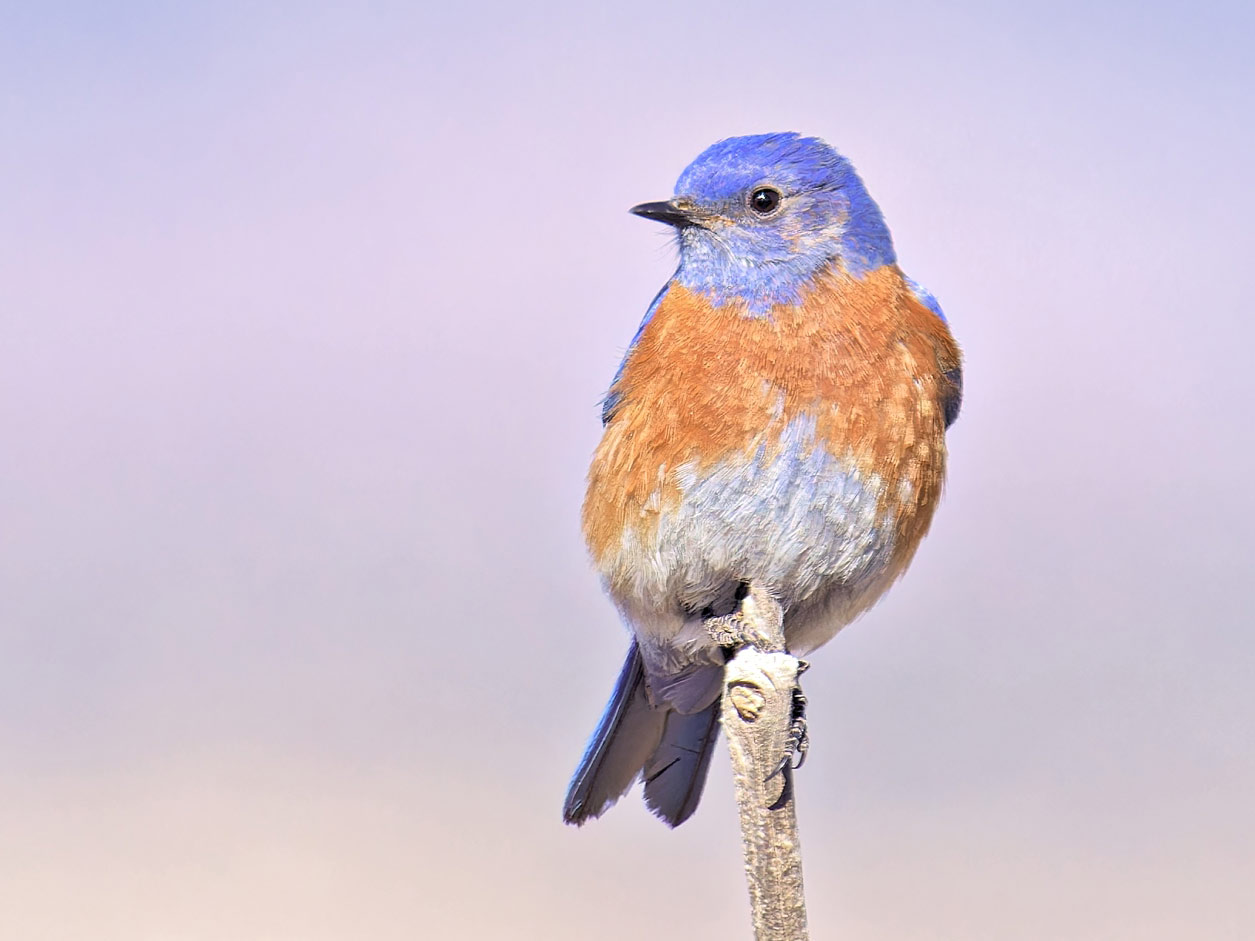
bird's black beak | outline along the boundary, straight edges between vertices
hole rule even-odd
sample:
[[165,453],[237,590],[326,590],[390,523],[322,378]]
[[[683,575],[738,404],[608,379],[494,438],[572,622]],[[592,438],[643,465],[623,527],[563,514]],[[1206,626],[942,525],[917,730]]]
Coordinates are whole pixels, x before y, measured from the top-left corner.
[[667,201],[643,203],[632,207],[629,211],[633,214],[646,218],[666,223],[677,228],[683,228],[697,224],[692,209],[681,204],[675,200]]

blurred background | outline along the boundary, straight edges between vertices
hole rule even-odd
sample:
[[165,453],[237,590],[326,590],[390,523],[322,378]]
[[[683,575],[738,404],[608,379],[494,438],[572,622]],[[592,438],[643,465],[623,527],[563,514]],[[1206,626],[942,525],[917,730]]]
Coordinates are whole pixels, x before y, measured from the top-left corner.
[[579,832],[559,823],[565,784],[614,680],[627,639],[586,561],[577,523],[585,469],[600,431],[598,402],[645,308],[675,262],[666,232],[625,210],[668,194],[682,167],[713,140],[789,128],[827,138],[855,161],[893,228],[903,268],[938,295],[966,352],[966,391],[946,501],[911,572],[883,603],[817,655],[807,680],[813,746],[798,792],[814,939],[1248,939],[1255,936],[1254,380],[1250,368],[1255,69],[1250,4],[671,4],[645,0],[610,11],[581,4],[8,4],[0,16],[0,920],[3,938],[152,941],[464,938],[554,939],[749,938],[748,908],[726,754],[720,749],[700,813],[673,833],[647,815],[636,794]]

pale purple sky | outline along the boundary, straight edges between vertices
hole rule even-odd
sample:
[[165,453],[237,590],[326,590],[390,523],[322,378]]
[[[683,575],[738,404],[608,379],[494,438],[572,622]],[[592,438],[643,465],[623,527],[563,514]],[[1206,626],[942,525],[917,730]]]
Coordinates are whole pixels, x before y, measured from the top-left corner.
[[615,676],[626,640],[584,557],[577,519],[602,393],[644,310],[674,263],[665,234],[625,209],[667,195],[681,168],[711,141],[735,134],[788,129],[823,136],[853,159],[892,226],[903,268],[938,295],[967,354],[965,410],[952,433],[948,497],[911,572],[882,604],[817,655],[807,677],[813,748],[798,785],[813,936],[876,939],[1248,939],[1255,935],[1255,645],[1251,596],[1255,558],[1255,385],[1250,366],[1255,70],[1247,4],[778,5],[643,3],[612,10],[548,4],[452,7],[255,5],[37,4],[0,14],[0,840],[0,936],[57,940],[602,939],[750,937],[735,814],[722,751],[698,816],[673,833],[647,816],[636,795],[580,832],[560,826],[561,795]]

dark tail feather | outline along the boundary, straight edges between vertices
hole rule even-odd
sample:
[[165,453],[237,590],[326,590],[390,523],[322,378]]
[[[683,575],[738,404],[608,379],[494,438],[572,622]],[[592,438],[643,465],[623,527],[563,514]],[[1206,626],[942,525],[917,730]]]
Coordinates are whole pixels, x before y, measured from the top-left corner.
[[673,711],[668,714],[660,744],[644,768],[645,787],[644,794],[647,806],[671,827],[676,827],[690,817],[699,803],[706,779],[714,744],[718,738],[720,700],[716,699],[714,703],[696,714],[686,715]]
[[651,707],[646,696],[642,663],[637,644],[633,641],[611,698],[570,784],[563,809],[564,822],[579,825],[599,816],[627,791],[658,746],[663,733],[668,711]]

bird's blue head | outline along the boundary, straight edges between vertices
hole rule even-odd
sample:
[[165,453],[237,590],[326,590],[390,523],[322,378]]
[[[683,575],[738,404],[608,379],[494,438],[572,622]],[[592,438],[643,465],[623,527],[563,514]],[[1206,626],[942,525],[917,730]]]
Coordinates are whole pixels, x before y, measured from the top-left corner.
[[673,200],[636,206],[632,212],[676,226],[681,256],[676,278],[685,287],[708,296],[716,303],[743,302],[754,315],[763,315],[775,304],[797,303],[815,275],[834,263],[856,278],[896,260],[890,235],[881,214],[850,162],[821,140],[790,132],[729,138],[709,147],[680,175]]

